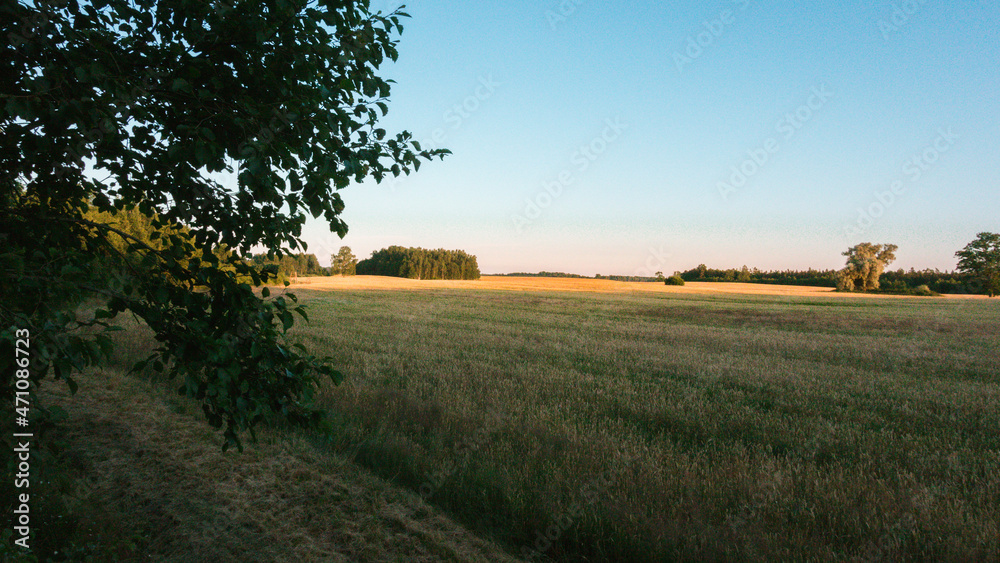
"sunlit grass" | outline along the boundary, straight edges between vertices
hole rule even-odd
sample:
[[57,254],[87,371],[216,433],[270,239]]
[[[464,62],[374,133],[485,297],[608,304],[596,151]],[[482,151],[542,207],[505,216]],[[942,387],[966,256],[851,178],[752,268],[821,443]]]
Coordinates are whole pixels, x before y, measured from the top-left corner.
[[759,296],[640,291],[618,293],[489,291],[470,288],[313,291],[295,288],[310,310],[311,323],[295,330],[313,351],[331,355],[348,376],[346,384],[324,390],[323,399],[338,423],[337,450],[428,497],[475,528],[494,535],[522,556],[662,560],[666,558],[860,558],[985,559],[1000,551],[1000,304],[987,300],[885,299],[827,296]]

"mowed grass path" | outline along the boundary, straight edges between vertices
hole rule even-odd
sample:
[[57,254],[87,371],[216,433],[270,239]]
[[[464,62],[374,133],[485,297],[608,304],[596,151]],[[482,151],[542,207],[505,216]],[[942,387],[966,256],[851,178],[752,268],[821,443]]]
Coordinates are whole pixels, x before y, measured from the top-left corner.
[[792,296],[649,291],[507,291],[475,289],[475,281],[456,287],[419,282],[409,291],[387,283],[322,290],[292,287],[309,309],[311,322],[295,328],[297,336],[316,353],[331,355],[348,380],[321,393],[339,428],[334,449],[415,491],[474,528],[505,543],[514,555],[531,558],[646,560],[792,559],[829,560],[999,560],[1000,548],[1000,300],[926,298],[880,299],[828,295]]

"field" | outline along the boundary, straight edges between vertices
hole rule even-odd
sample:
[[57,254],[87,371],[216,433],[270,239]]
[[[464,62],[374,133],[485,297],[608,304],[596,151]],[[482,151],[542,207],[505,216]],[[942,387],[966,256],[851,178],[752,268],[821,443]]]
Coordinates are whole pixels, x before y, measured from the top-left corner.
[[525,558],[649,560],[681,559],[996,560],[1000,542],[1000,303],[986,299],[884,298],[832,294],[821,288],[795,288],[733,284],[690,284],[682,288],[593,280],[490,278],[475,282],[316,278],[294,289],[311,309],[311,320],[297,334],[310,348],[328,353],[348,374],[347,383],[322,393],[340,429],[333,450],[416,492],[467,525]]
[[[1000,559],[1000,302],[978,298],[894,298],[836,294],[822,288],[694,283],[683,287],[595,280],[504,278],[449,282],[357,277],[303,279],[291,288],[309,308],[311,322],[297,325],[294,336],[319,355],[329,355],[348,378],[342,386],[323,388],[320,400],[331,412],[337,430],[329,442],[273,429],[244,454],[218,452],[218,443],[186,399],[145,397],[146,384],[109,374],[108,384],[81,384],[70,440],[83,445],[79,465],[89,467],[90,499],[108,514],[120,511],[146,527],[138,544],[169,561],[206,553],[219,560],[497,560],[506,555],[529,560],[990,560]],[[123,350],[138,358],[150,344],[135,330]]]

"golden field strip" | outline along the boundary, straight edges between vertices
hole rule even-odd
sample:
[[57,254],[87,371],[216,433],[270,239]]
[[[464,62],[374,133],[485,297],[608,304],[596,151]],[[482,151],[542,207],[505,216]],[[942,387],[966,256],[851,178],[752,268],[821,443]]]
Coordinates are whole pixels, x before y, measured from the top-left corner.
[[309,308],[311,323],[296,325],[295,335],[315,353],[328,356],[348,375],[344,385],[322,389],[321,400],[331,411],[337,430],[329,448],[412,490],[472,529],[505,545],[512,556],[543,560],[997,560],[1000,543],[1000,300],[973,298],[892,298],[836,294],[827,289],[740,284],[689,284],[683,287],[580,279],[486,277],[478,281],[428,281],[361,277],[304,279],[290,287]]
[[[728,282],[688,282],[683,286],[667,286],[661,283],[639,282],[626,282],[602,279],[498,276],[484,276],[479,280],[420,280],[378,276],[335,276],[331,277],[301,277],[295,283],[295,289],[352,290],[373,290],[466,289],[512,291],[555,291],[601,293],[651,292],[659,293],[768,295],[805,297],[825,295],[829,297],[877,299],[906,297],[892,295],[853,293],[838,293],[833,288],[784,285]],[[941,295],[945,299],[988,299],[983,295]]]

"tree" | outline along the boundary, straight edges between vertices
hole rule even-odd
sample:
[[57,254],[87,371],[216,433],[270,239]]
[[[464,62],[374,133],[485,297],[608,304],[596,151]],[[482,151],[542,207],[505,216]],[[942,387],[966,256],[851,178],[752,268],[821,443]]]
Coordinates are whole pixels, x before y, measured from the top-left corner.
[[357,259],[348,246],[342,246],[337,254],[331,257],[331,274],[348,276],[356,274]]
[[955,253],[959,257],[958,270],[971,275],[982,283],[985,291],[992,298],[1000,293],[1000,234],[986,232],[982,232],[962,250]]
[[743,265],[736,277],[736,281],[741,282],[750,282],[754,279],[747,265]]
[[451,279],[478,280],[481,276],[476,257],[459,250],[447,250],[443,249],[429,250],[421,248],[406,248],[399,246],[392,246],[373,252],[370,258],[358,262],[356,269],[357,273],[364,275],[392,276],[415,279]]
[[[307,247],[300,237],[306,216],[321,217],[342,237],[348,229],[340,217],[344,205],[337,190],[370,177],[377,181],[418,169],[420,162],[449,152],[422,150],[406,131],[390,137],[377,123],[386,113],[391,84],[376,73],[386,58],[394,60],[402,12],[370,13],[367,0],[177,0],[36,0],[32,2],[4,2],[0,8],[0,56],[6,67],[0,78],[0,386],[8,398],[21,378],[39,386],[49,373],[75,391],[74,372],[105,362],[111,353],[110,322],[125,310],[138,315],[152,330],[160,346],[138,366],[162,371],[182,384],[179,391],[199,401],[211,426],[224,429],[225,447],[241,444],[239,435],[267,417],[314,429],[322,426],[323,413],[310,402],[321,378],[341,378],[326,359],[316,357],[285,339],[296,315],[307,316],[292,294],[272,296],[266,284],[275,280],[277,265],[255,266],[250,249],[263,247],[272,259]],[[134,209],[149,220],[148,241],[91,215]],[[22,334],[30,334],[31,367],[15,372],[15,345]],[[109,273],[94,260],[99,255],[120,256],[123,268]],[[77,307],[86,300],[98,300],[99,307]],[[223,171],[235,179],[224,185],[218,178]]]
[[685,281],[680,275],[675,273],[675,274],[664,280],[665,285],[681,286],[685,286]]
[[897,245],[884,244],[861,243],[847,250],[843,255],[848,257],[845,268],[837,273],[837,287],[841,290],[851,291],[858,289],[865,291],[879,289],[879,279],[886,266],[895,260],[894,252],[898,249]]

